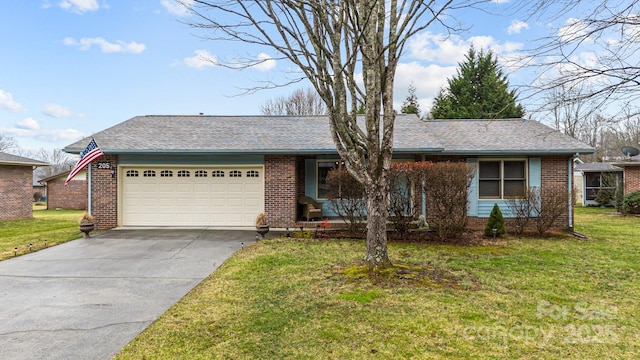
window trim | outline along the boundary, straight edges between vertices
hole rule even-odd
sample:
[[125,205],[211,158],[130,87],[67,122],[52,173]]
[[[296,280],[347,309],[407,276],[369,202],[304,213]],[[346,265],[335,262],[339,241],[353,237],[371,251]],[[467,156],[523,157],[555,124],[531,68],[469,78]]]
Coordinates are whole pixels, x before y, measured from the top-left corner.
[[[504,162],[524,162],[524,179],[519,179],[511,178],[506,180],[524,180],[525,192],[529,186],[529,158],[478,158],[477,183],[477,192],[478,200],[506,200],[518,197],[508,197],[504,195],[504,185],[505,181],[504,166]],[[499,197],[487,196],[481,196],[480,185],[481,184],[480,169],[482,162],[499,162],[500,166],[499,170],[500,172],[498,180],[500,184],[499,189]]]

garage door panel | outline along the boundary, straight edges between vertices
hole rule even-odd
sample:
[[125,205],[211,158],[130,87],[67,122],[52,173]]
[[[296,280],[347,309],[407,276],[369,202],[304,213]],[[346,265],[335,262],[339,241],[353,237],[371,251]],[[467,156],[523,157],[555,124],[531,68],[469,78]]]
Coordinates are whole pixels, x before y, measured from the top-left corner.
[[[179,170],[185,170],[184,166],[173,166],[167,165],[164,169],[156,168],[155,173],[159,175],[164,170],[173,172],[171,176],[144,177],[145,167],[126,167],[122,173],[127,174],[127,170],[138,170],[139,177],[122,177],[122,225],[127,226],[252,226],[257,213],[263,211],[264,203],[263,177],[245,177],[251,170],[253,175],[264,173],[261,167],[232,169],[232,167],[206,167],[188,170],[191,176],[177,176]],[[229,176],[234,170],[243,176],[235,177]],[[211,176],[223,172],[225,177]]]

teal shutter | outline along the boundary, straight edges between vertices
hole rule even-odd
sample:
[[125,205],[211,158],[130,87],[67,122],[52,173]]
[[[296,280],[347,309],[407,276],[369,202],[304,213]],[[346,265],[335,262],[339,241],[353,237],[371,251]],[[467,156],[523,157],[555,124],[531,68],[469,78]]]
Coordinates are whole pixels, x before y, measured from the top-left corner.
[[530,187],[541,187],[541,158],[529,158],[529,179],[528,183]]
[[474,176],[468,193],[468,216],[478,216],[478,158],[467,158],[467,165],[473,165],[475,168]]
[[305,159],[305,195],[310,197],[314,199],[316,198],[316,159]]

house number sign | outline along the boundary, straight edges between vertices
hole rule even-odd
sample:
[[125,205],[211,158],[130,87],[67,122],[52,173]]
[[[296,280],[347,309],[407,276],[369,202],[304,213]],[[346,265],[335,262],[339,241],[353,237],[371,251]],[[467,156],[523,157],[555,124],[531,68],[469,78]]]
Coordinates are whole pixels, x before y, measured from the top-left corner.
[[97,169],[111,169],[111,164],[108,162],[98,162],[97,165]]

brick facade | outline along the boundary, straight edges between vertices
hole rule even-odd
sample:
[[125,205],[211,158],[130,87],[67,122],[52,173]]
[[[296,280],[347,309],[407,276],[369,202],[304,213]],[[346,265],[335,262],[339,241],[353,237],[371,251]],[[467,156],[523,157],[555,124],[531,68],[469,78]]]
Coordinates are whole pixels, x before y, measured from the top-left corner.
[[265,155],[265,211],[267,215],[270,226],[275,227],[292,227],[295,225],[297,204],[298,186],[298,177],[300,173],[296,170],[299,164],[295,156],[287,155]]
[[640,166],[624,166],[624,194],[626,194],[640,190]]
[[[117,190],[117,179],[118,175],[116,171],[115,177],[112,177],[112,169],[117,170],[118,160],[116,155],[105,155],[92,163],[92,184],[91,189],[92,195],[92,214],[96,220],[98,229],[109,229],[117,226],[117,201],[118,197]],[[96,162],[109,162],[111,165],[111,169],[97,169]]]
[[72,180],[65,187],[64,183],[66,179],[66,176],[61,176],[47,181],[47,209],[56,209],[58,208],[65,209],[87,210],[88,195],[87,188],[88,190],[87,180]]
[[[573,198],[573,189],[568,188],[568,179],[570,174],[573,175],[573,165],[572,156],[553,156],[549,157],[541,157],[542,177],[542,187],[551,187],[560,188],[564,193],[568,193],[571,190],[572,200]],[[569,216],[574,219],[573,205],[567,212],[556,218],[556,229],[569,229]],[[568,167],[570,163],[571,168]]]
[[21,219],[32,218],[33,184],[32,185],[33,170],[32,166],[0,165],[0,220]]

